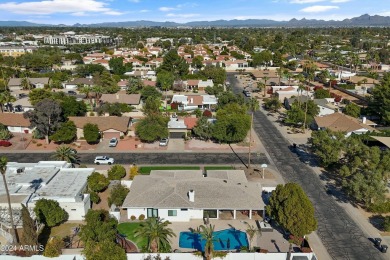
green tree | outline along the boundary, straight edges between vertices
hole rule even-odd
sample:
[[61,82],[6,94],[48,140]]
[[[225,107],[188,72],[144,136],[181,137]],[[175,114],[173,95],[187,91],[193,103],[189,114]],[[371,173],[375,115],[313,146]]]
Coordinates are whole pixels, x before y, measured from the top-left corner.
[[383,229],[387,232],[389,232],[390,230],[390,216],[386,216],[385,218],[384,216]]
[[86,260],[108,260],[106,259],[115,260],[126,260],[127,258],[126,252],[123,248],[112,241],[108,241],[104,240],[106,241],[96,242],[91,242],[87,244],[82,253],[86,256]]
[[85,65],[81,65],[77,66],[75,71],[80,77],[84,78],[85,76],[92,75],[97,73],[101,74],[102,72],[106,70],[105,67],[99,64],[83,64]]
[[114,74],[121,75],[123,75],[126,71],[126,69],[123,62],[124,60],[124,58],[122,57],[117,57],[115,58],[111,58],[109,61],[109,66],[111,70]]
[[135,230],[134,235],[136,237],[147,237],[147,251],[155,253],[160,252],[168,252],[171,250],[170,239],[171,238],[176,236],[172,229],[167,227],[172,223],[168,221],[164,221],[159,218],[148,218],[146,221],[141,223],[139,227]]
[[47,145],[49,142],[49,136],[55,132],[60,125],[61,121],[63,121],[62,114],[62,110],[59,103],[54,100],[46,98],[39,102],[35,106],[35,110],[28,111],[23,115],[27,118],[29,118],[32,127],[36,127],[39,133],[43,134],[45,137]]
[[232,103],[217,111],[217,120],[213,127],[213,137],[220,142],[231,143],[240,142],[244,140],[250,128],[250,116],[246,112],[246,106],[241,106],[235,103]]
[[37,218],[40,222],[45,224],[49,227],[53,227],[67,220],[68,218],[68,213],[63,209],[62,209],[57,201],[45,199],[39,199],[35,204],[34,211]]
[[163,62],[159,68],[162,71],[171,72],[173,76],[174,75],[179,75],[177,76],[181,77],[188,74],[188,70],[189,66],[183,58],[179,56],[176,49],[171,49],[163,58]]
[[66,96],[60,100],[60,105],[63,112],[64,119],[65,118],[67,118],[71,116],[85,116],[86,112],[87,112],[87,108],[86,104],[82,101],[77,101],[75,97],[71,96]]
[[360,106],[359,106],[354,103],[351,102],[347,105],[346,105],[343,111],[346,115],[348,115],[352,117],[359,118],[360,116],[361,110]]
[[3,106],[9,103],[11,103],[17,100],[16,99],[15,97],[11,95],[9,91],[5,91],[1,93],[0,94],[0,107],[2,114],[3,112]]
[[224,68],[211,65],[209,65],[205,67],[199,72],[201,77],[202,76],[207,79],[212,79],[214,84],[214,85],[219,86],[217,85],[222,85],[225,83],[226,79],[226,71]]
[[142,100],[146,100],[150,97],[161,99],[162,95],[155,87],[150,86],[146,86],[141,89],[141,98]]
[[116,164],[112,166],[111,167],[108,171],[108,179],[111,180],[119,180],[126,176],[126,172],[125,168],[121,165]]
[[100,138],[100,132],[98,126],[95,124],[88,123],[84,125],[83,129],[84,137],[88,144],[89,143],[98,143],[98,142]]
[[331,130],[325,130],[321,131],[314,131],[311,133],[311,137],[309,141],[312,147],[314,153],[319,159],[322,166],[326,167],[338,162],[340,160],[343,147],[343,143],[345,138],[343,133],[330,131]]
[[55,152],[52,157],[53,159],[61,161],[65,161],[72,164],[72,167],[74,164],[78,164],[80,160],[75,149],[74,149],[69,146],[65,145],[61,145],[57,147]]
[[209,226],[205,226],[203,225],[199,226],[200,230],[200,234],[205,241],[204,254],[204,255],[207,260],[211,260],[213,258],[214,248],[214,243],[216,239],[214,237],[214,230],[215,226],[210,224]]
[[257,236],[261,236],[262,233],[260,228],[257,227],[246,222],[243,223],[246,224],[246,228],[245,232],[246,232],[249,238],[249,250],[251,250],[252,246],[252,242],[256,235]]
[[157,84],[163,91],[167,91],[171,89],[175,79],[175,74],[169,71],[162,71],[157,74]]
[[[127,85],[127,94],[137,94],[142,90],[144,86],[140,78],[132,77],[130,78],[129,79]],[[155,89],[154,87],[153,89]]]
[[[25,205],[21,204],[22,208],[21,211],[23,226],[23,234],[21,240],[22,245],[37,246],[38,244],[38,238],[37,231],[34,220],[32,218],[28,209]],[[26,251],[26,253],[30,256],[36,254],[36,252],[32,251]]]
[[264,107],[268,110],[272,110],[270,111],[276,112],[282,107],[282,103],[280,101],[278,97],[271,97],[273,98],[265,99],[264,102]]
[[291,106],[290,110],[287,111],[287,115],[285,119],[285,123],[292,124],[296,126],[303,125],[305,116],[305,112],[304,111],[301,107],[299,103],[296,100]]
[[101,192],[105,190],[108,186],[110,182],[109,179],[104,176],[104,175],[97,172],[93,172],[87,179],[88,189],[95,192]]
[[211,139],[213,135],[213,126],[211,122],[209,122],[207,117],[203,116],[197,121],[197,122],[196,126],[193,129],[194,134],[201,140],[205,140],[206,141]]
[[218,95],[218,103],[217,105],[218,109],[222,109],[223,108],[227,105],[229,104],[236,103],[240,105],[244,104],[244,97],[240,95],[237,95],[230,91],[225,91],[227,92],[223,92]]
[[317,229],[317,221],[314,215],[314,208],[311,202],[300,186],[295,183],[288,183],[285,185],[277,185],[276,190],[272,192],[269,203],[266,207],[266,213],[270,216],[285,229],[299,239]]
[[147,98],[144,106],[143,109],[145,115],[159,114],[160,112],[161,100],[158,98],[151,96]]
[[113,204],[119,207],[122,206],[123,203],[126,197],[129,192],[129,189],[119,183],[116,185],[112,186],[108,200],[108,204],[111,208],[112,203]]
[[18,239],[16,228],[15,224],[14,223],[13,214],[11,206],[11,201],[8,186],[5,175],[6,173],[8,160],[6,157],[2,156],[1,158],[0,156],[0,170],[2,177],[4,187],[6,192],[8,207],[8,213],[10,217],[10,222],[13,232],[12,234],[13,238],[13,242],[17,244],[19,242]]
[[53,237],[46,245],[43,255],[46,257],[57,257],[61,255],[62,254],[62,250],[65,246],[64,240],[58,237]]
[[369,108],[372,112],[373,114],[377,114],[381,117],[381,121],[386,125],[390,124],[390,73],[384,73],[380,84],[373,88],[372,94],[372,98],[369,104]]
[[29,95],[29,99],[30,103],[34,106],[40,102],[45,99],[49,99],[53,97],[53,93],[45,89],[41,89],[37,88],[39,89],[34,89],[30,91]]
[[322,88],[320,88],[316,90],[315,89],[314,96],[317,100],[318,99],[330,98],[331,97],[329,91]]
[[136,126],[136,133],[141,140],[147,142],[152,142],[168,136],[168,128],[167,123],[168,125],[169,118],[163,116],[159,114],[149,114],[151,115],[147,115],[144,119],[140,120]]
[[54,142],[61,143],[69,143],[75,140],[77,136],[77,129],[73,121],[66,121],[68,122],[61,123],[57,130],[54,134],[50,136],[50,140],[53,140]]

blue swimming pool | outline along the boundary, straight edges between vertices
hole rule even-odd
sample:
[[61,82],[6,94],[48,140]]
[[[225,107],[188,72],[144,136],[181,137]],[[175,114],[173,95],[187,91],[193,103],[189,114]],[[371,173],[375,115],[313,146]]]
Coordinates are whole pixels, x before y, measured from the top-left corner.
[[[232,228],[228,229],[214,232],[214,250],[232,250],[239,249],[243,246],[248,247],[248,242],[246,233]],[[179,239],[179,247],[184,248],[192,248],[200,251],[204,251],[205,244],[205,240],[201,236],[201,235],[196,233],[190,232],[181,232]]]

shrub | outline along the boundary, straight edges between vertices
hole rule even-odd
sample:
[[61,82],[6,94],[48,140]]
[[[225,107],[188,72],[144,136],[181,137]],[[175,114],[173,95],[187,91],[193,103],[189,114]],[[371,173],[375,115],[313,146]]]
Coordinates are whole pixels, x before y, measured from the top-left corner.
[[94,112],[90,112],[89,115],[91,116],[95,116],[95,113]]
[[136,220],[136,216],[133,215],[129,218],[133,221]]
[[120,139],[123,140],[124,138],[124,136],[120,136]]
[[368,209],[370,212],[383,214],[388,213],[390,212],[390,200],[388,200],[384,202],[380,202],[372,204],[368,207]]
[[91,191],[98,192],[100,192],[104,190],[108,187],[110,181],[102,174],[101,174],[97,172],[93,172],[87,179],[88,187]]
[[139,221],[140,219],[141,221],[145,219],[145,215],[143,214],[142,213],[139,217]]
[[129,193],[129,189],[119,183],[118,184],[112,187],[110,192],[110,196],[108,199],[108,204],[111,208],[111,205],[115,204],[117,206],[122,206],[123,203],[128,193]]
[[64,242],[61,238],[55,237],[50,241],[48,242],[45,248],[43,255],[46,257],[57,257],[62,253],[60,249],[64,248]]
[[0,140],[7,140],[11,138],[12,136],[11,132],[9,131],[7,130],[9,129],[4,129],[0,130]]
[[35,144],[38,142],[34,139],[33,141],[32,139],[32,143]]
[[390,232],[390,216],[386,216],[384,219],[383,227],[384,231],[389,232]]
[[206,110],[203,112],[203,116],[205,117],[209,117],[208,118],[212,117],[212,112],[208,110]]
[[133,180],[136,175],[138,175],[138,167],[134,165],[130,168],[130,174],[129,179],[132,180]]
[[42,146],[42,143],[38,143],[36,144],[37,146],[38,147]]
[[88,144],[89,143],[98,143],[100,136],[100,134],[98,126],[96,124],[92,124],[88,123],[84,125],[83,129],[84,137]]
[[125,168],[121,165],[113,165],[108,172],[108,179],[111,180],[119,180],[125,176],[126,176],[126,172]]
[[11,146],[13,144],[11,142],[4,140],[0,140],[0,146],[7,147]]
[[83,164],[81,164],[81,166],[80,164],[78,168],[88,168],[87,165]]
[[91,193],[90,191],[90,199],[93,203],[98,204],[100,202],[100,198],[98,194],[98,193],[92,191]]

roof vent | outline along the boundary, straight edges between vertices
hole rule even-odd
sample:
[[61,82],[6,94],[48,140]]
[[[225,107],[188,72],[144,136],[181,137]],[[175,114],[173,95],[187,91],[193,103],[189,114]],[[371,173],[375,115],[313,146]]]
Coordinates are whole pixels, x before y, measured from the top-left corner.
[[227,180],[223,180],[224,183],[227,183]]

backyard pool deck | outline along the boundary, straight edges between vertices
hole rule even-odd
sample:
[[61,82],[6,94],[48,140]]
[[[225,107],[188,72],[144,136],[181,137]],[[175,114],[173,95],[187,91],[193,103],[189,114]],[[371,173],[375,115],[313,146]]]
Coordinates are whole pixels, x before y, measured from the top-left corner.
[[[289,242],[283,238],[283,235],[276,230],[272,232],[263,232],[261,236],[257,238],[255,237],[252,242],[252,247],[255,246],[268,250],[270,252],[287,252],[289,248]],[[181,248],[179,246],[179,242],[180,232],[185,232],[190,231],[191,228],[196,230],[199,226],[204,224],[202,220],[192,220],[189,222],[174,222],[169,226],[174,232],[177,236],[171,239],[172,250],[178,249],[182,252],[190,252],[194,251],[193,249]],[[245,232],[247,225],[241,220],[216,220],[210,219],[210,224],[215,225],[214,231],[218,231],[231,228],[233,227],[238,230]],[[256,226],[255,220],[246,220],[251,225]]]

